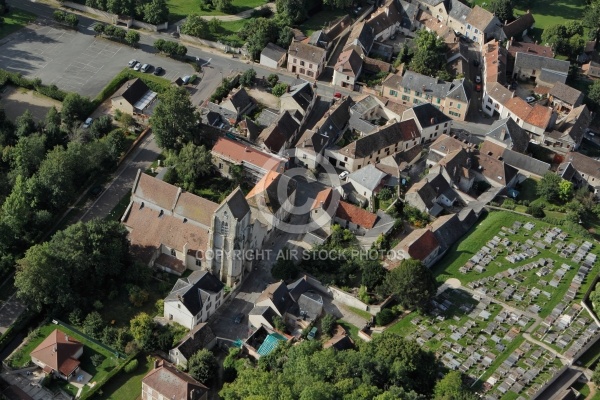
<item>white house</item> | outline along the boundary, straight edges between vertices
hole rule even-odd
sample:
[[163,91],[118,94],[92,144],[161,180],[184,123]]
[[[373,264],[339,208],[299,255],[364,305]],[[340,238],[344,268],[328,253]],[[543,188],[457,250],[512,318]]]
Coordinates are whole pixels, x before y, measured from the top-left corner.
[[272,43],[268,43],[266,47],[262,51],[260,57],[260,64],[265,66],[271,68],[275,69],[279,67],[282,67],[285,62],[287,55],[286,50]]
[[193,329],[197,325],[208,320],[209,318],[223,302],[224,289],[224,284],[218,279],[207,271],[195,271],[187,278],[180,278],[164,301],[164,318],[170,321],[176,322],[189,329]]
[[402,116],[402,121],[414,119],[418,127],[421,134],[422,143],[433,141],[441,134],[448,134],[452,127],[452,119],[447,116],[436,107],[429,103],[420,104],[405,111]]

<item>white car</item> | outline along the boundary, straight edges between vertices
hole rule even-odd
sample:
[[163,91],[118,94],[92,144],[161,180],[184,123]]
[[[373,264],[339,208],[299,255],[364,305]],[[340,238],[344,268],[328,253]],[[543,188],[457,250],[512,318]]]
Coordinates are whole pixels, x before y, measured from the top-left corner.
[[150,64],[143,64],[140,70],[142,71],[140,72],[146,73],[149,69],[151,67]]
[[86,129],[90,127],[93,121],[93,118],[90,117],[89,119],[88,117],[82,125],[82,128]]
[[349,174],[349,172],[348,171],[344,171],[340,174],[339,175],[339,179],[341,180],[345,180],[345,179]]
[[527,103],[531,103],[537,100],[536,99],[536,98],[532,96],[529,96],[525,98],[525,100]]
[[128,66],[131,68],[135,66],[138,62],[137,60],[133,59],[129,61]]
[[142,65],[140,62],[137,62],[134,67],[134,69],[133,67],[134,71],[139,71],[141,69]]
[[478,83],[481,83],[481,76],[477,75],[475,80],[477,84]]

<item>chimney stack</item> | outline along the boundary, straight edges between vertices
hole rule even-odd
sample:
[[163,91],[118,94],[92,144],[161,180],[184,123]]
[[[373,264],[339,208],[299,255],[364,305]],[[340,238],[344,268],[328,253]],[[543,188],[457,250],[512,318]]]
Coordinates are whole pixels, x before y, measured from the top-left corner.
[[504,141],[506,137],[506,129],[503,128],[500,133],[500,140]]

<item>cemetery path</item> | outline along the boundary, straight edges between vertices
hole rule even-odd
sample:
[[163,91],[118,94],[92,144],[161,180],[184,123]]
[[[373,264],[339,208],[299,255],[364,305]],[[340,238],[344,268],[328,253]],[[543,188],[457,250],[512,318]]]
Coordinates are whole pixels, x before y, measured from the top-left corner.
[[570,363],[570,360],[569,360],[564,356],[548,345],[533,338],[531,336],[529,333],[525,332],[524,334],[523,332],[523,337],[530,342],[542,347],[553,354],[560,358],[565,365]]
[[522,314],[527,316],[535,320],[537,325],[542,319],[537,315],[528,311],[522,310],[501,301],[497,299],[480,293],[470,288],[464,286],[460,286],[460,289],[468,292],[474,296],[481,298],[485,297],[494,303],[501,305],[508,310],[513,312]]

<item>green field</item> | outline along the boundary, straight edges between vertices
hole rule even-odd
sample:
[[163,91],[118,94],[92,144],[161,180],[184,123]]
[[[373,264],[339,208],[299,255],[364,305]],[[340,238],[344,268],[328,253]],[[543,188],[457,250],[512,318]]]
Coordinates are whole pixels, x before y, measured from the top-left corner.
[[325,27],[327,23],[332,21],[341,16],[347,15],[347,10],[324,10],[315,14],[303,23],[298,27],[309,37],[313,32],[321,29]]
[[25,26],[31,22],[35,20],[35,15],[15,8],[13,7],[9,13],[4,15],[0,15],[4,19],[4,23],[0,27],[0,39],[16,31]]
[[189,14],[196,14],[204,16],[213,16],[234,15],[250,9],[256,8],[268,2],[264,0],[233,0],[231,11],[228,13],[221,12],[212,7],[204,9],[200,8],[198,0],[168,0],[168,4],[170,12],[169,18],[170,22],[175,22],[187,17]]

